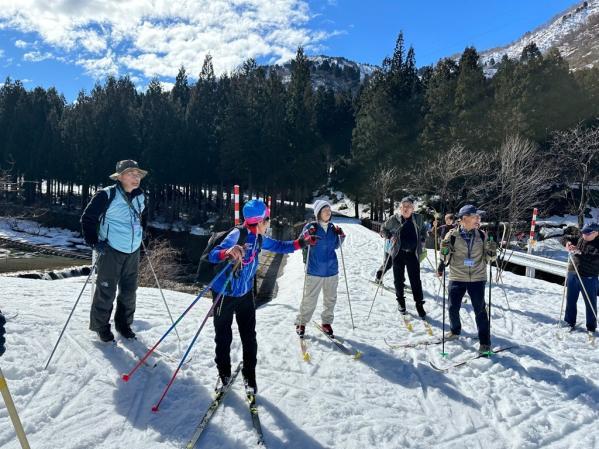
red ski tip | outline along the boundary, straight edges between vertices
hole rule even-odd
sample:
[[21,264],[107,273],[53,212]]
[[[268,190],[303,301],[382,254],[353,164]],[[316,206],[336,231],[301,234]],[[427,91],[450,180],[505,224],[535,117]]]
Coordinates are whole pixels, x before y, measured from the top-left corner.
[[122,375],[122,379],[124,382],[128,382],[130,378],[128,374],[124,374]]
[[153,405],[151,410],[155,413],[158,412],[158,407],[157,405]]

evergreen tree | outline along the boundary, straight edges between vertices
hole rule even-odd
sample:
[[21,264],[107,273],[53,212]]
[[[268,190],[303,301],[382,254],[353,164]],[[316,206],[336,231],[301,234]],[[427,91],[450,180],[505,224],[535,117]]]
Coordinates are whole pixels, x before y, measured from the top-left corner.
[[[286,118],[287,124],[287,133],[289,137],[289,145],[287,149],[287,156],[295,173],[301,173],[304,178],[301,182],[294,178],[294,185],[297,194],[304,195],[308,192],[307,186],[323,184],[326,180],[326,166],[323,153],[318,152],[313,110],[314,105],[309,62],[301,46],[297,51],[295,59],[291,63],[291,78],[288,89],[288,98]],[[296,200],[304,200],[296,195]]]
[[490,98],[488,86],[481,66],[479,62],[479,55],[473,47],[467,47],[460,58],[455,93],[455,120],[452,127],[452,135],[454,140],[468,149],[473,150],[489,149],[486,137],[488,133],[488,110],[490,106]]
[[447,58],[442,60],[436,65],[428,82],[425,97],[425,110],[424,123],[420,141],[427,154],[432,154],[438,151],[445,151],[449,149],[453,143],[452,132],[456,118],[454,105],[455,103],[455,94],[458,75],[458,66],[453,59]]
[[172,89],[171,94],[171,98],[174,103],[183,111],[186,109],[189,102],[190,94],[190,89],[188,83],[188,79],[185,68],[181,66],[178,73],[176,77],[175,83]]

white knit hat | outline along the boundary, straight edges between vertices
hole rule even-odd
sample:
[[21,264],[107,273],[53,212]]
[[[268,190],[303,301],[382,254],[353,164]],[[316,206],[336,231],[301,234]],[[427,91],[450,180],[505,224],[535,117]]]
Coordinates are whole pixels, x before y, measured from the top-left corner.
[[316,200],[313,206],[315,218],[318,220],[320,211],[325,207],[327,207],[331,208],[331,206],[329,202],[325,200]]

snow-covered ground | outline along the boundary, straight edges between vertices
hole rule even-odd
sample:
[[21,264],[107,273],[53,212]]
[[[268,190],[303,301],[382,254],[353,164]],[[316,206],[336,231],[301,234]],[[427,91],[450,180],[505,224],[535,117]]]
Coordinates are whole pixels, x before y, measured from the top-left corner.
[[[562,298],[561,286],[504,272],[505,288],[493,287],[492,330],[494,346],[518,345],[516,349],[495,355],[492,360],[479,359],[445,374],[432,369],[429,360],[441,365],[472,355],[478,346],[470,303],[462,311],[464,337],[445,346],[450,360],[441,359],[439,345],[416,349],[393,350],[385,343],[431,338],[413,317],[414,331],[409,333],[398,317],[393,296],[387,291],[377,299],[369,322],[366,318],[375,289],[368,280],[381,262],[382,243],[378,235],[349,220],[340,219],[348,236],[344,249],[355,327],[352,331],[344,279],[340,279],[334,331],[365,356],[356,361],[336,350],[317,330],[308,327],[311,363],[303,362],[294,328],[303,282],[303,264],[299,251],[290,256],[280,279],[278,297],[257,311],[259,408],[269,448],[319,449],[324,448],[354,449],[441,448],[599,448],[599,352],[581,331],[557,339],[556,327]],[[132,351],[123,347],[101,344],[87,328],[90,296],[86,291],[48,371],[43,366],[84,280],[80,278],[52,281],[0,278],[0,308],[9,315],[19,312],[7,325],[7,352],[0,361],[32,447],[45,449],[64,448],[154,449],[182,447],[210,401],[215,380],[213,329],[209,321],[193,350],[191,364],[180,373],[157,414],[150,412],[175,368],[173,361],[164,360],[154,369],[144,367],[126,384],[118,376],[132,368],[136,360]],[[255,448],[255,440],[240,381],[236,383],[200,440],[198,448]],[[141,288],[138,295],[138,308],[134,327],[143,343],[153,344],[170,325],[158,290]],[[436,336],[440,336],[443,312],[436,279],[428,263],[424,265],[423,278],[429,316]],[[203,300],[181,323],[179,331],[184,344],[192,338],[210,304]],[[0,449],[18,449],[6,410],[0,405]],[[165,291],[173,312],[182,312],[193,296]],[[162,350],[175,355],[179,352],[174,334],[161,345]],[[234,362],[241,358],[241,348],[236,329],[231,353]]]
[[0,217],[0,237],[8,238],[20,242],[33,244],[50,246],[63,249],[71,250],[75,249],[80,250],[84,250],[89,248],[85,243],[79,232],[72,231],[60,228],[50,228],[44,227],[35,221],[18,219],[4,217]]

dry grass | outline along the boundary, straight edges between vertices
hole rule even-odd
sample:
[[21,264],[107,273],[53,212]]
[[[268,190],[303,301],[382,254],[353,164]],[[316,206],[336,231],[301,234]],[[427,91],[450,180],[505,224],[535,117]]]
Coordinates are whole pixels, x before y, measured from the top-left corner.
[[168,241],[164,239],[158,239],[150,241],[146,246],[147,251],[140,261],[138,284],[143,287],[157,287],[155,278],[150,266],[153,267],[162,288],[169,289],[177,289],[178,284],[177,279],[180,274],[181,270],[179,261],[180,257],[180,252],[172,247]]

